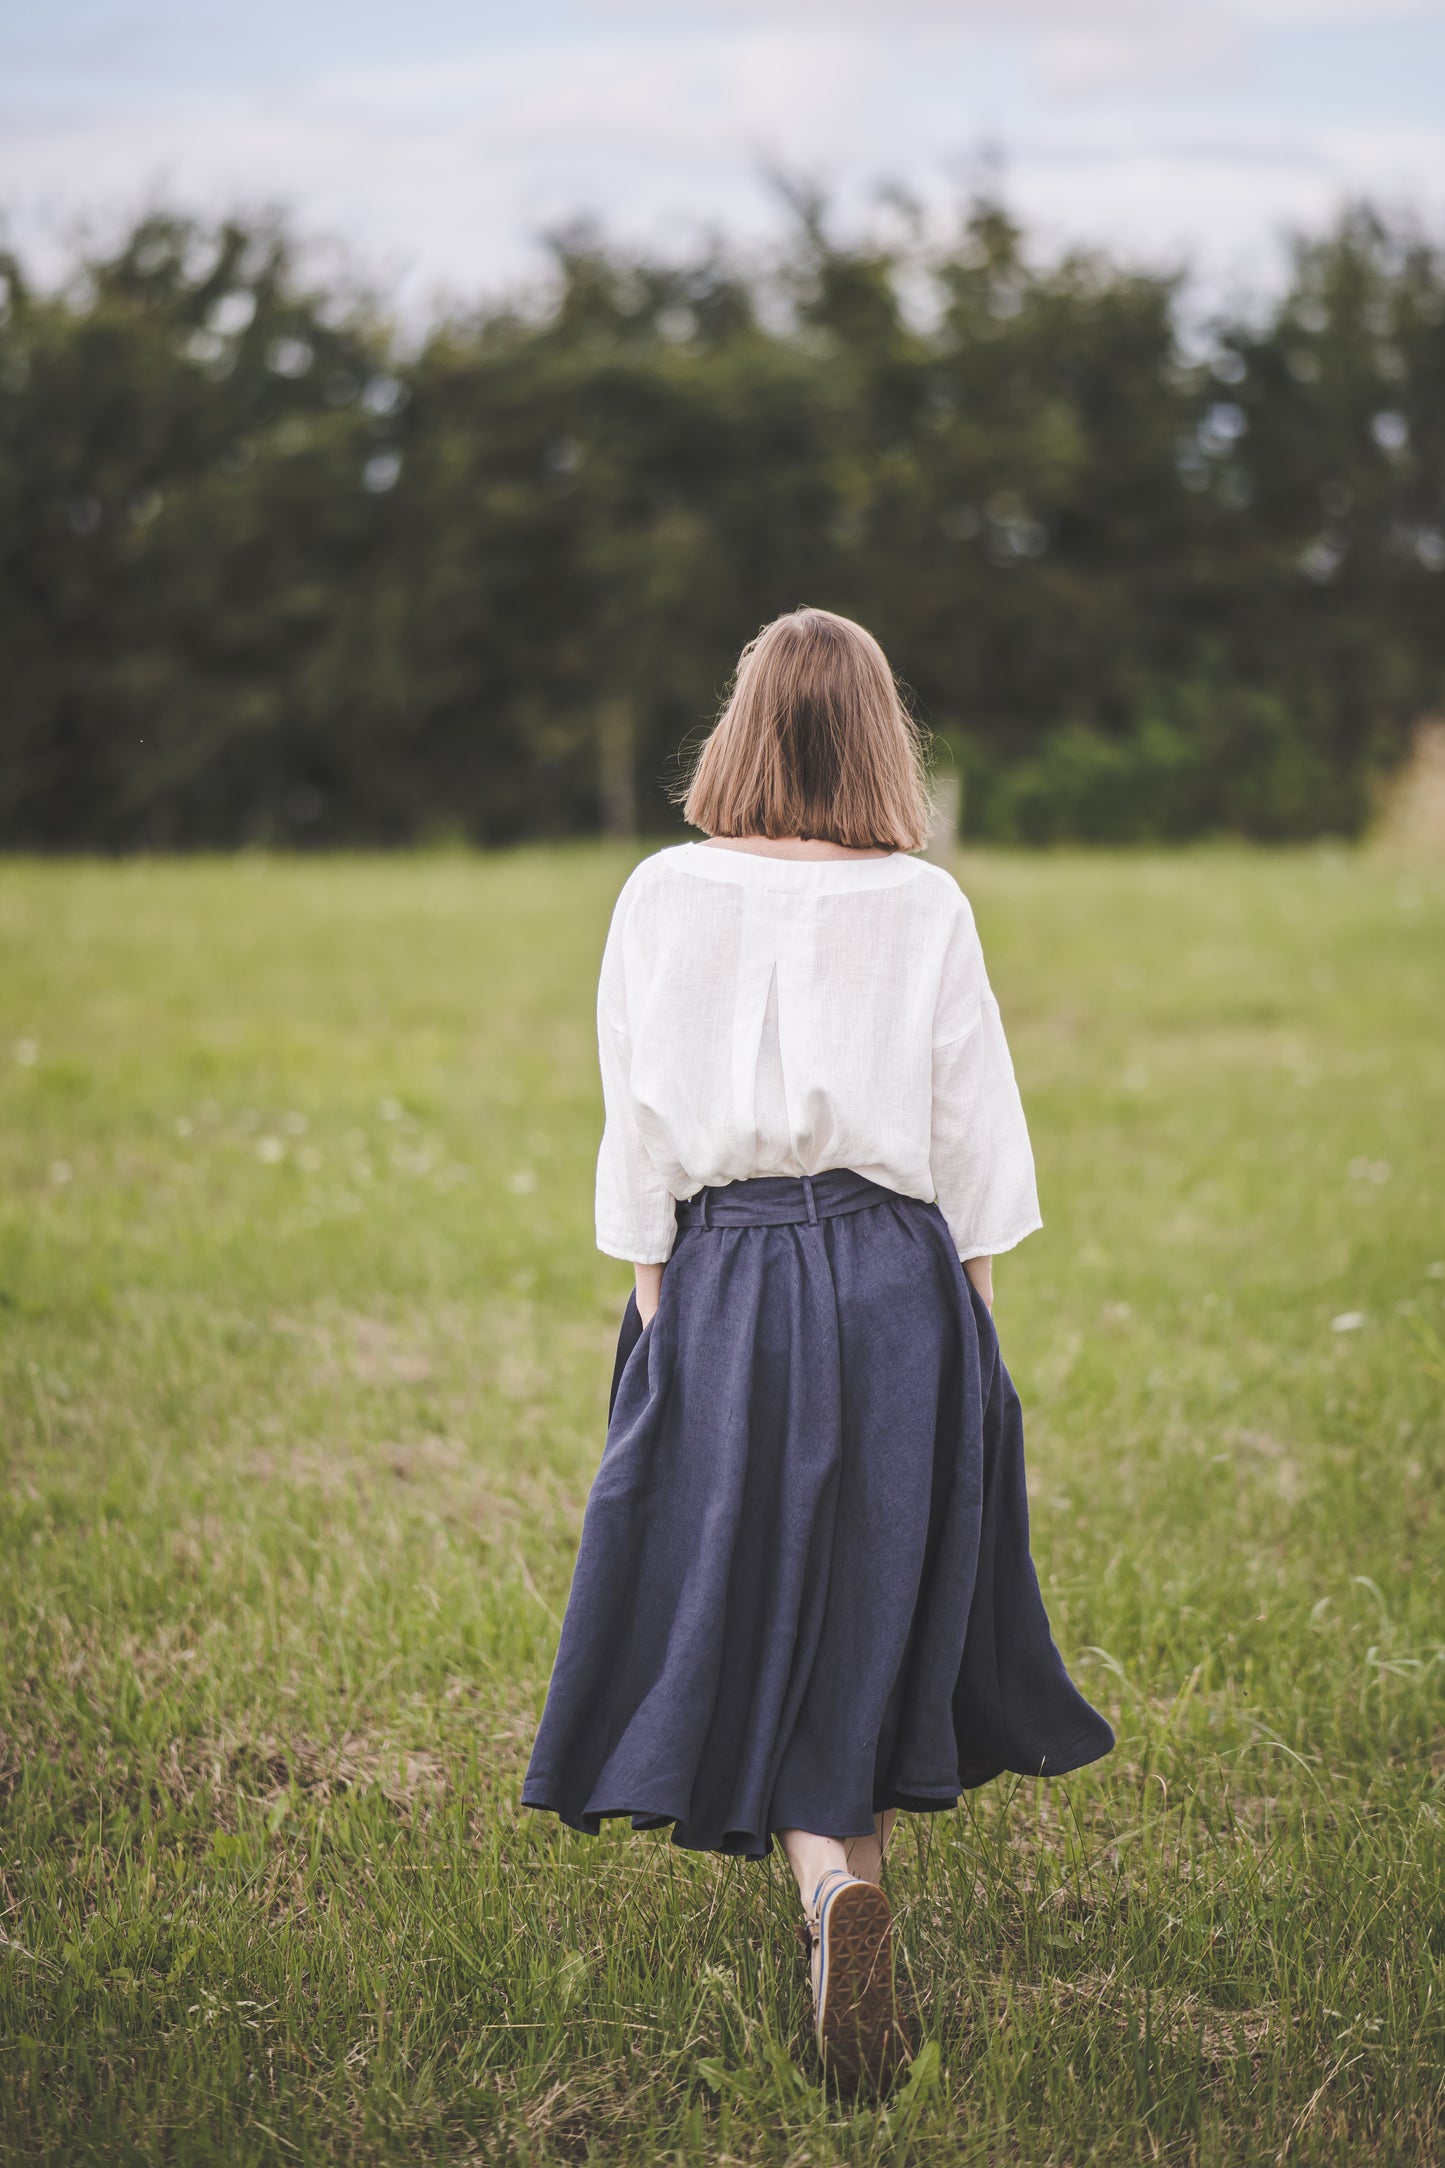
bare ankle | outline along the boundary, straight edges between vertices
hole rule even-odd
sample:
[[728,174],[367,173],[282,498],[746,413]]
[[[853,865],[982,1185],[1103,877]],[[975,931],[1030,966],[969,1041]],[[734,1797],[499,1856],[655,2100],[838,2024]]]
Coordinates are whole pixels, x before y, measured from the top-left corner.
[[849,1871],[860,1879],[874,1884],[881,1882],[881,1851],[876,1835],[849,1840],[845,1848]]
[[848,1840],[845,1847],[850,1871],[859,1878],[876,1884],[880,1883],[883,1857],[896,1820],[896,1810],[888,1809],[875,1813],[873,1835]]
[[799,1830],[779,1831],[779,1839],[794,1875],[805,1911],[810,1908],[818,1883],[825,1874],[833,1871],[850,1872],[844,1843],[837,1839]]

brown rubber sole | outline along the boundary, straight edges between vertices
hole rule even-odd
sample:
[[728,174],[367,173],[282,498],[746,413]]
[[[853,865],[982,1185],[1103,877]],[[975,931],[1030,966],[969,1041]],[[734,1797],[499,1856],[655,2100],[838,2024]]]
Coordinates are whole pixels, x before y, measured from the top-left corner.
[[828,2076],[850,2089],[866,2082],[880,2088],[888,2083],[909,2052],[897,2007],[893,1962],[891,1909],[884,1892],[875,1884],[855,1883],[843,1887],[827,1908],[827,1989],[817,2028],[819,2049]]

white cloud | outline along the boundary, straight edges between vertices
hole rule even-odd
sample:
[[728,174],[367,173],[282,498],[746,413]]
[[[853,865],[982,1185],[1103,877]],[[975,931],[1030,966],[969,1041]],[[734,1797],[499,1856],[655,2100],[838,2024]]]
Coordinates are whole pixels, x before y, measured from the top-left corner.
[[1012,164],[1010,198],[1028,222],[1057,236],[1120,238],[1147,260],[1195,264],[1207,289],[1269,281],[1279,266],[1281,239],[1287,230],[1319,230],[1350,195],[1368,195],[1386,207],[1429,205],[1438,220],[1445,207],[1445,132],[1346,130],[1251,135],[1222,128],[1214,137],[1202,129],[1181,140],[1164,134],[1122,146],[1075,133],[1068,142],[1026,145]]
[[[120,219],[146,198],[212,211],[276,200],[294,206],[305,229],[347,239],[417,311],[438,286],[468,292],[516,279],[536,264],[536,235],[582,212],[623,236],[661,247],[684,246],[710,225],[749,238],[774,230],[778,213],[763,176],[769,161],[822,180],[856,217],[877,181],[901,179],[939,210],[978,172],[980,145],[1001,144],[1007,195],[1051,239],[1089,240],[1158,259],[1196,252],[1216,280],[1236,264],[1258,275],[1282,222],[1319,223],[1351,191],[1445,209],[1445,127],[1345,124],[1249,106],[1229,92],[1237,28],[1275,20],[1357,19],[1366,0],[1237,0],[1201,32],[1195,10],[1099,0],[1081,34],[1079,9],[1060,0],[891,0],[887,15],[864,0],[829,0],[827,35],[813,28],[811,0],[732,0],[707,29],[642,35],[637,8],[596,7],[588,37],[465,54],[446,64],[348,68],[289,81],[271,92],[211,90],[0,108],[0,198],[20,239],[60,261],[59,235],[81,211]],[[1192,86],[1188,102],[1165,109],[1150,87],[1164,79]],[[899,37],[901,10],[919,27]],[[626,36],[606,26],[629,14]]]
[[1181,26],[1154,24],[1140,31],[1097,24],[1050,31],[1037,41],[1040,88],[1054,98],[1095,102],[1145,91],[1177,89],[1214,92],[1237,85],[1248,72],[1248,42],[1225,15],[1202,15]]
[[[1089,0],[1086,12],[1077,0],[703,0],[703,4],[679,4],[679,0],[587,0],[585,12],[595,20],[676,22],[690,18],[712,24],[730,20],[865,25],[896,34],[899,24],[940,24],[950,28],[1025,35],[1042,30],[1078,32],[1094,26],[1111,35],[1128,28],[1145,35],[1192,34],[1199,13],[1198,0]],[[1216,0],[1210,14],[1243,32],[1280,27],[1309,29],[1343,24],[1374,28],[1398,23],[1445,22],[1445,0]]]
[[271,95],[213,95],[126,106],[0,114],[0,199],[12,205],[21,232],[54,231],[81,207],[128,206],[141,195],[213,208],[270,198],[295,203],[309,226],[352,236],[404,278],[413,301],[435,282],[492,283],[528,265],[539,230],[584,213],[656,243],[708,222],[756,231],[771,215],[761,173],[770,157],[834,174],[854,164],[856,144],[876,142],[883,171],[902,130],[891,70],[879,77],[872,41],[840,36],[819,53],[805,37],[759,29],[641,50],[606,42],[477,56],[447,67],[347,71]]
[[1440,0],[1232,0],[1236,8],[1247,20],[1265,27],[1315,28],[1336,25],[1353,25],[1375,28],[1401,23],[1445,22],[1445,7]]

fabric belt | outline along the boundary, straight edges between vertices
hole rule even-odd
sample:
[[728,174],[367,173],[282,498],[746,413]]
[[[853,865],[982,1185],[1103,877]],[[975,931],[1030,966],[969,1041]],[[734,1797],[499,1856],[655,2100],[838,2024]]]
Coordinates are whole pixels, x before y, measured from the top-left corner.
[[677,1229],[816,1224],[821,1220],[855,1212],[884,1201],[897,1200],[900,1194],[849,1169],[832,1169],[811,1177],[766,1176],[703,1188],[688,1199],[676,1202]]

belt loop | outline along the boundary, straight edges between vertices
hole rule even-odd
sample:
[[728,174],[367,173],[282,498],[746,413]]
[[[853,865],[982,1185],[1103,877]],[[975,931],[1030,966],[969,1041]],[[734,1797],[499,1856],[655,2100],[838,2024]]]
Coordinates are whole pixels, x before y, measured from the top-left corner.
[[708,1209],[709,1188],[705,1183],[701,1189],[700,1200],[700,1213],[701,1227],[705,1230],[709,1228]]
[[814,1226],[818,1225],[818,1217],[811,1178],[805,1173],[801,1178],[807,1206],[809,1224]]

